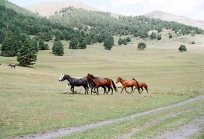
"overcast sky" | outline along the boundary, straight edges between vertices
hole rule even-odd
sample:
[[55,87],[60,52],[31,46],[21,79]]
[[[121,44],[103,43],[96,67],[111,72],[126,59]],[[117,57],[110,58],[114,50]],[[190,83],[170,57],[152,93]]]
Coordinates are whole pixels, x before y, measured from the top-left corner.
[[[76,0],[92,7],[95,8],[106,11],[120,14],[125,15],[142,15],[151,12],[155,10],[159,10],[165,12],[178,15],[181,16],[185,16],[193,19],[200,20],[204,20],[204,0]],[[17,5],[22,7],[38,3],[44,2],[63,1],[67,1],[65,0],[7,0]]]

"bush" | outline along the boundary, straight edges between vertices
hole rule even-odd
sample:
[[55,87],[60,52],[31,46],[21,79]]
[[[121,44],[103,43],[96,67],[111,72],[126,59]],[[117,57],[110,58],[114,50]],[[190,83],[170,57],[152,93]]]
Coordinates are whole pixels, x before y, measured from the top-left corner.
[[195,41],[191,41],[190,44],[195,44]]
[[146,48],[146,44],[144,42],[140,42],[138,45],[138,49],[140,50],[144,50]]
[[178,50],[182,52],[185,51],[187,51],[187,47],[186,49],[185,45],[180,45],[180,46]]
[[161,34],[158,34],[157,39],[157,40],[161,40],[162,39]]
[[169,38],[172,38],[172,34],[170,32],[169,34]]

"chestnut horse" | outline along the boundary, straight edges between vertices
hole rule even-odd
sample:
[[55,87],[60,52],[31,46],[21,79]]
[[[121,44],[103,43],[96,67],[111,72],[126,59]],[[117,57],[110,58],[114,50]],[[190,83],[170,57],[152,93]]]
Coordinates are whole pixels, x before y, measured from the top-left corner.
[[[112,79],[106,78],[104,78],[96,77],[90,74],[88,74],[86,78],[87,78],[88,82],[90,80],[94,83],[93,87],[94,91],[96,87],[97,89],[97,95],[99,95],[98,88],[99,87],[105,88],[104,89],[104,94],[106,93],[107,95],[110,90],[112,91],[111,95],[113,95],[113,89],[114,87],[114,89],[117,93],[117,89],[115,84]],[[108,88],[108,91],[106,92],[105,86],[106,87]],[[112,87],[113,85],[113,88]]]
[[[146,90],[148,94],[148,88],[146,84],[147,83],[142,82],[138,82],[139,86],[139,88],[141,88],[143,92],[143,86]],[[131,79],[136,80],[134,78]],[[135,87],[134,91],[136,89]]]
[[132,89],[131,94],[133,91],[133,87],[137,88],[139,93],[140,93],[139,90],[139,86],[137,81],[132,79],[133,80],[127,80],[123,79],[120,77],[118,77],[116,83],[120,82],[122,85],[122,87],[121,94],[124,88],[127,93],[130,93],[128,92],[127,92],[126,87],[131,87],[131,91]]

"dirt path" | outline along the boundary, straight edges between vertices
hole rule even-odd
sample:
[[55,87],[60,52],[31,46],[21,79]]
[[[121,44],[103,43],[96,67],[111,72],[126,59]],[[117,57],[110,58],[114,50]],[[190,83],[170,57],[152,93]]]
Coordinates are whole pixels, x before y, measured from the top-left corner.
[[[22,137],[18,136],[9,138],[7,139],[46,139],[61,136],[73,133],[74,132],[81,131],[87,129],[96,127],[112,123],[129,119],[139,116],[151,113],[157,112],[162,110],[171,108],[189,103],[200,99],[204,99],[204,95],[200,95],[200,96],[195,97],[181,102],[164,107],[154,109],[143,112],[130,115],[126,117],[115,119],[107,120],[99,122],[93,123],[75,127],[63,128],[58,129],[54,131],[48,131],[44,133],[41,133],[26,135]],[[196,119],[187,125],[184,126],[175,131],[168,132],[156,138],[165,138],[170,137],[167,139],[174,139],[178,138],[181,139],[182,136],[185,137],[190,135],[198,131],[202,128],[204,128],[199,125],[202,124],[203,126],[204,121],[204,117],[201,117],[201,119]],[[131,133],[127,133],[117,138],[126,138],[131,135]],[[131,132],[133,133],[141,129],[135,129],[135,130]],[[157,121],[152,121],[152,125],[155,122],[159,122]],[[192,128],[193,126],[195,130],[193,133]],[[173,138],[172,136],[171,138],[171,134],[174,134]],[[192,133],[190,134],[186,134],[190,132]],[[143,126],[147,126],[149,125],[145,125]],[[168,115],[171,116],[173,115]],[[166,118],[168,117],[167,115]]]
[[198,131],[202,130],[203,128],[204,130],[204,116],[201,117],[197,119],[195,119],[189,123],[173,131],[168,131],[165,133],[161,135],[154,138],[155,139],[186,139],[190,136],[197,132]]

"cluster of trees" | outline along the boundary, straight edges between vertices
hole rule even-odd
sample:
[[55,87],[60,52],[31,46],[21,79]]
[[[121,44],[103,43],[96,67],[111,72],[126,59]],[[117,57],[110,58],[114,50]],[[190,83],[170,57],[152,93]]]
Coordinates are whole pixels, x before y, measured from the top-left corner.
[[152,32],[150,36],[151,39],[154,39],[161,40],[162,38],[161,34],[157,34],[154,32]]
[[120,38],[119,37],[118,44],[121,45],[122,44],[127,45],[128,42],[132,42],[131,41],[130,37],[127,37],[122,39]]

